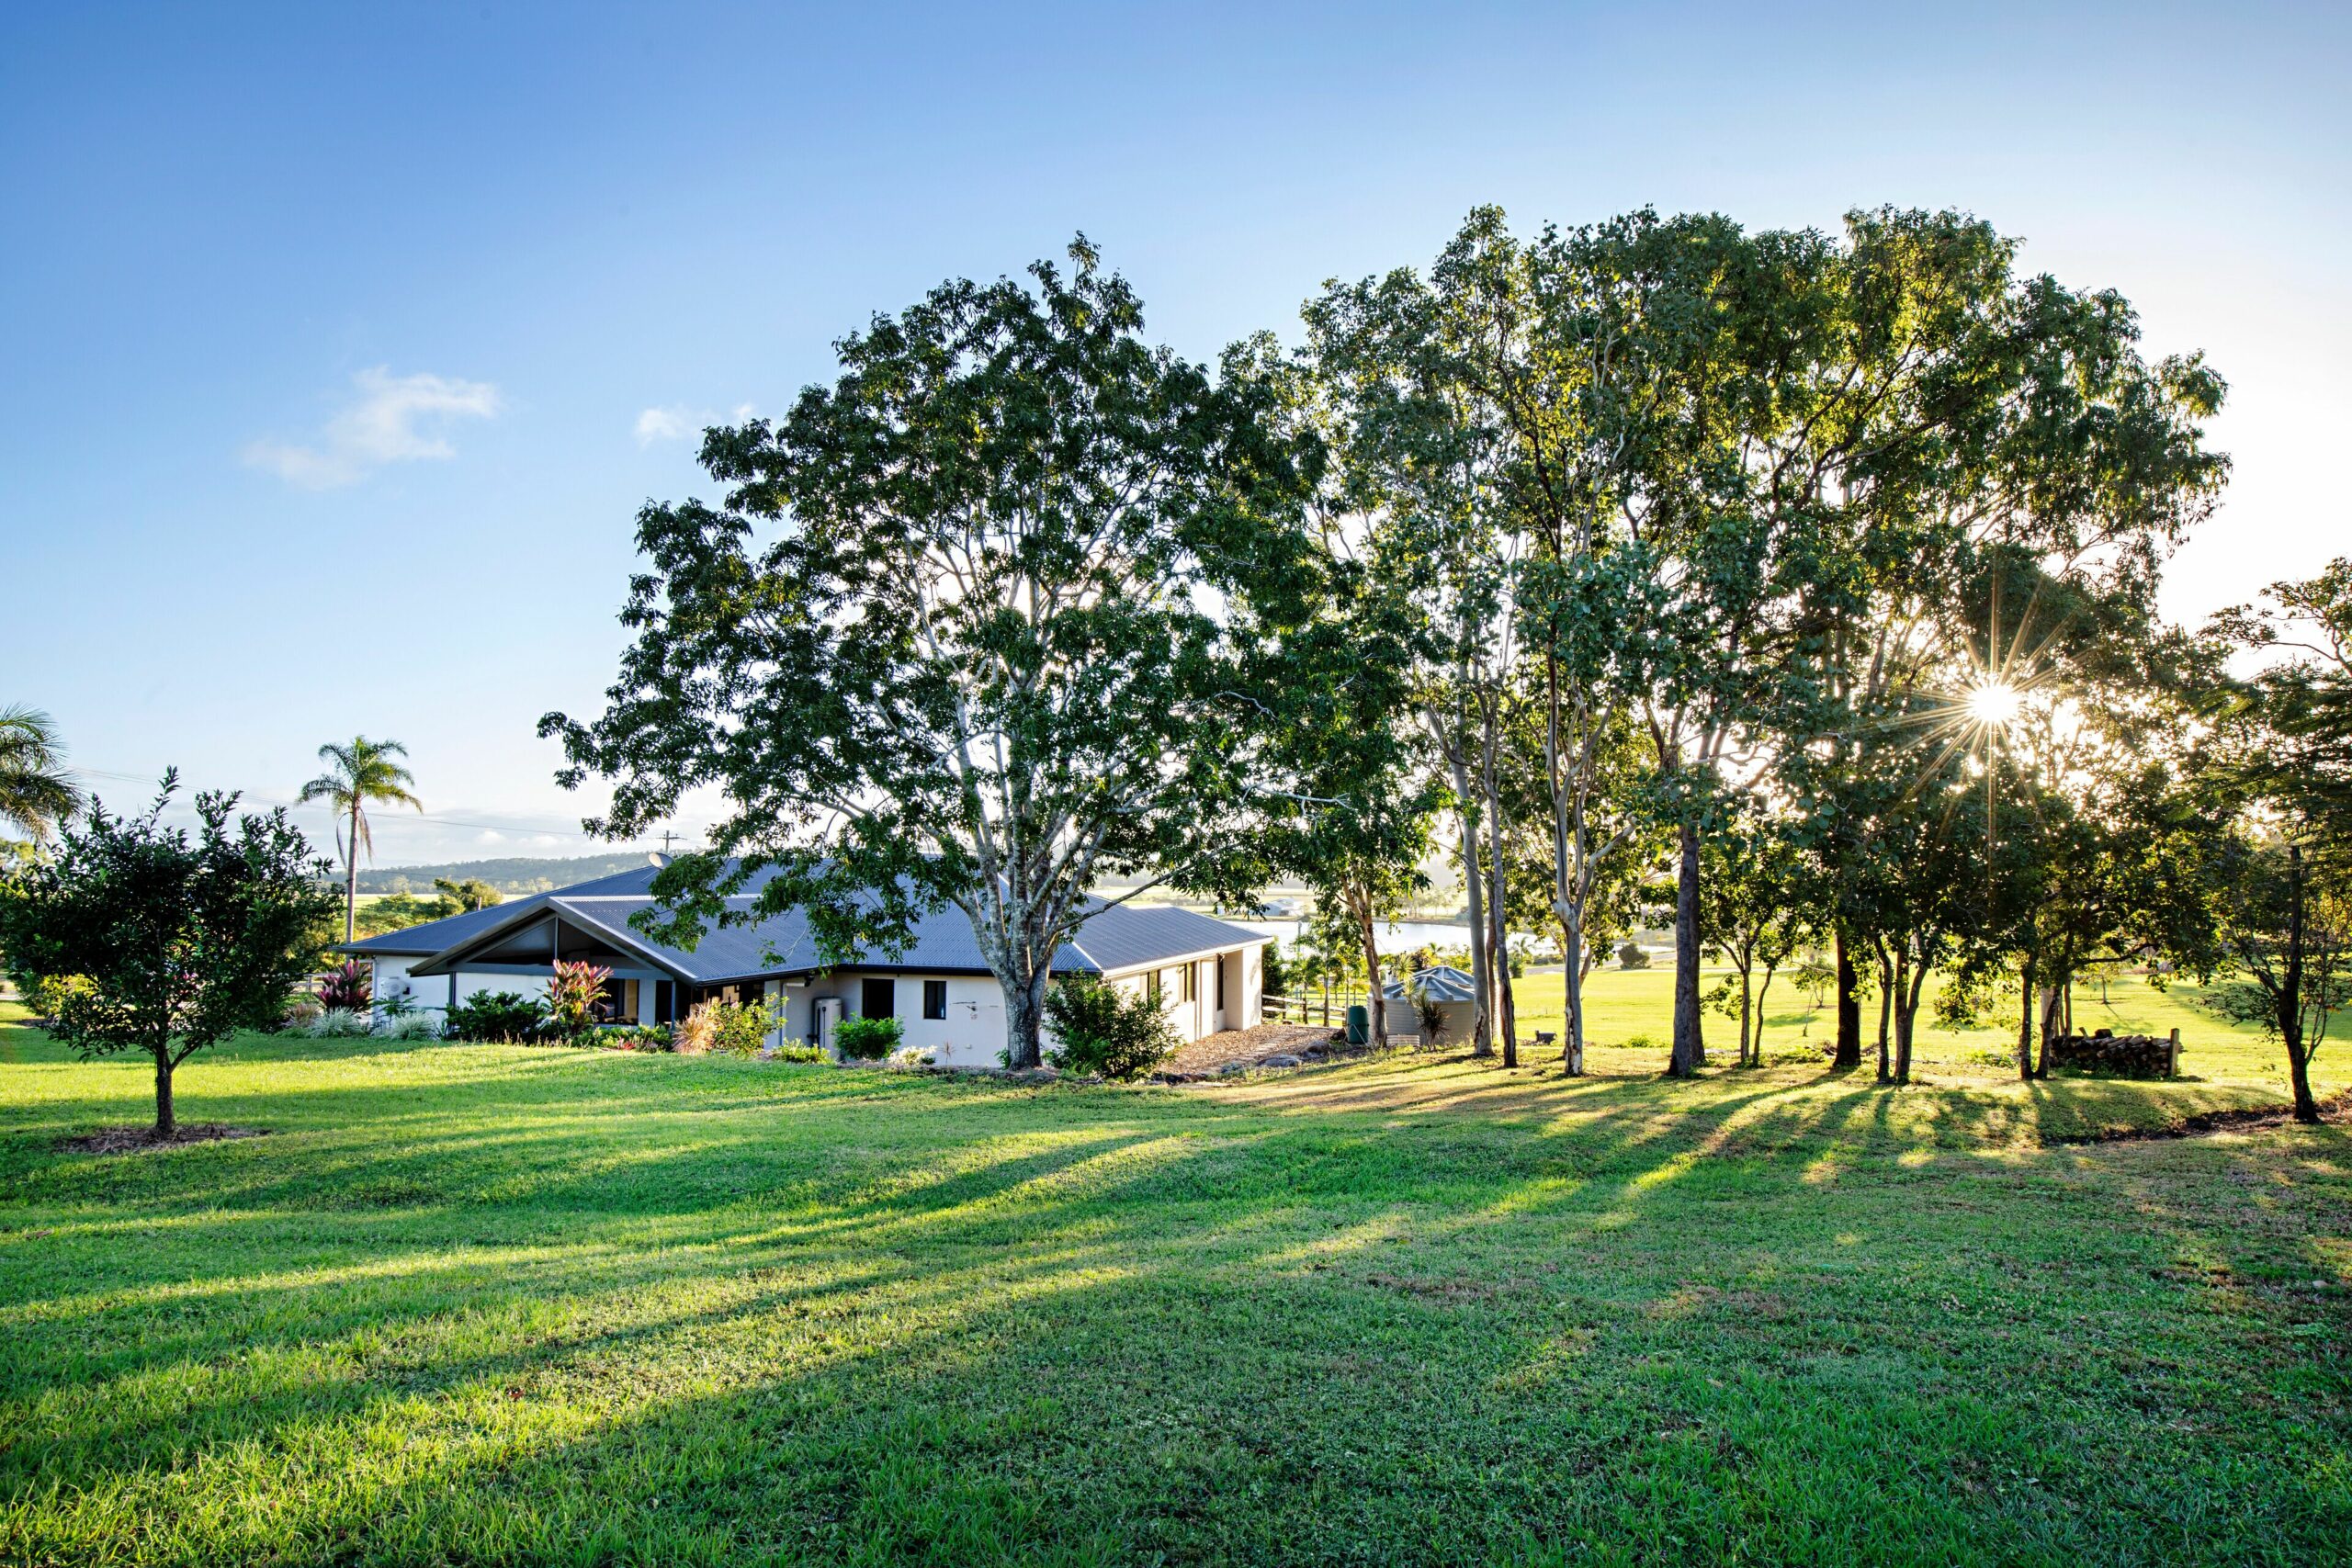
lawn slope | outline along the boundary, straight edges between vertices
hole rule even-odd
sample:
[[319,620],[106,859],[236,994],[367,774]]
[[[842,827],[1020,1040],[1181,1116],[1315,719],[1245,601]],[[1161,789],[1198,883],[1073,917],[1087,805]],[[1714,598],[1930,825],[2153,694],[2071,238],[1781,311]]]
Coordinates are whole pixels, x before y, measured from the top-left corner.
[[129,1063],[78,1064],[29,1030],[0,1028],[0,1562],[2340,1562],[2352,1523],[2352,1141],[2341,1126],[2069,1144],[2278,1099],[2250,1047],[2237,1077],[2015,1086],[1962,1054],[1898,1091],[1801,1057],[1665,1084],[1653,1052],[1600,1050],[1585,1082],[1419,1055],[1187,1089],[1019,1088],[864,1072],[557,1050],[240,1040],[184,1069],[182,1116],[267,1128],[266,1137],[124,1156],[63,1153],[62,1139],[142,1114],[146,1077]]

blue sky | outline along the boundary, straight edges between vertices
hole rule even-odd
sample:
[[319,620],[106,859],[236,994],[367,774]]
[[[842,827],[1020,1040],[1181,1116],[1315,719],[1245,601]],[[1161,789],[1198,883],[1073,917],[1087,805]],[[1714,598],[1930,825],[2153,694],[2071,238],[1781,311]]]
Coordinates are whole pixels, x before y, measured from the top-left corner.
[[615,665],[634,512],[646,498],[710,493],[685,432],[744,406],[772,412],[830,369],[829,342],[948,276],[996,276],[1088,232],[1142,292],[1153,333],[1197,358],[1261,326],[1294,334],[1297,304],[1322,281],[1427,260],[1472,204],[1499,201],[1521,225],[1592,220],[1635,206],[1723,210],[1751,226],[1833,225],[1846,209],[1881,203],[1970,209],[2025,240],[2025,265],[2132,298],[2154,353],[2202,346],[2234,388],[2213,438],[2238,461],[2230,500],[2173,570],[2170,608],[2193,616],[2352,547],[2335,457],[2352,422],[2352,318],[2345,300],[2352,169],[2352,7],[1157,6],[1153,7],[8,6],[0,25],[0,535],[12,586],[0,618],[0,698],[48,707],[101,793],[127,803],[164,765],[266,801],[291,797],[322,740],[359,731],[406,741],[431,820],[383,817],[379,862],[590,851],[532,723],[546,709],[592,710]]

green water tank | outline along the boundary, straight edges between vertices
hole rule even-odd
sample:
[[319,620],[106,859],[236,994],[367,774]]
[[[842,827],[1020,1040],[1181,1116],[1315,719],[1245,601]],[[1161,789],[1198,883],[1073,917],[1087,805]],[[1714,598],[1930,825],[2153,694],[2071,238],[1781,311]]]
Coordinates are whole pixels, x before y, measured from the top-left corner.
[[1368,1008],[1362,1004],[1354,1004],[1347,1007],[1345,1042],[1351,1045],[1363,1045],[1368,1042],[1370,1022]]

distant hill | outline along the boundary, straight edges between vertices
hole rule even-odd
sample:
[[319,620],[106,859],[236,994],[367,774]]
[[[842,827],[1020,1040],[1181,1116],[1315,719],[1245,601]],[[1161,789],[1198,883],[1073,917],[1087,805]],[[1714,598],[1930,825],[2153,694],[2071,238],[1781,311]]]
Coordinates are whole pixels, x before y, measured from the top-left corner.
[[455,880],[476,877],[510,895],[545,891],[647,865],[646,852],[631,852],[572,858],[537,858],[513,857],[445,863],[379,867],[361,870],[356,883],[363,894],[432,893],[435,877]]

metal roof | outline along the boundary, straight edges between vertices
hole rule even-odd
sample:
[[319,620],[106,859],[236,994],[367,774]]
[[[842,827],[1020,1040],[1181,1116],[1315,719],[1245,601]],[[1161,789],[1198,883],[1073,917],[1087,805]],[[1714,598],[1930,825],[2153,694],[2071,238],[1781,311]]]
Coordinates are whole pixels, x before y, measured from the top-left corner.
[[[348,944],[343,950],[363,955],[424,955],[427,973],[463,965],[459,950],[552,911],[633,950],[694,984],[710,984],[833,968],[876,968],[984,974],[989,972],[967,918],[951,906],[916,919],[910,942],[899,953],[870,948],[838,964],[823,964],[803,914],[795,909],[749,924],[708,927],[692,952],[651,939],[630,924],[632,917],[659,906],[649,891],[656,868],[651,865]],[[1056,973],[1115,973],[1269,941],[1263,934],[1172,906],[1109,905],[1090,899],[1092,908],[1073,942],[1063,944],[1053,964]],[[747,910],[752,899],[748,895],[728,900],[732,908]]]
[[1442,965],[1419,971],[1406,980],[1389,980],[1383,985],[1383,996],[1389,999],[1408,999],[1416,994],[1439,1002],[1471,1001],[1476,997],[1476,984],[1472,976],[1454,966]]

